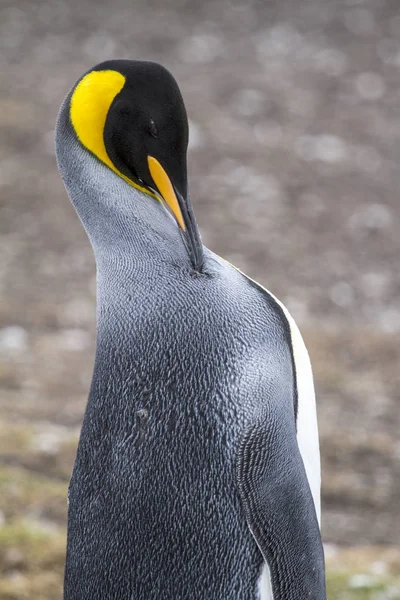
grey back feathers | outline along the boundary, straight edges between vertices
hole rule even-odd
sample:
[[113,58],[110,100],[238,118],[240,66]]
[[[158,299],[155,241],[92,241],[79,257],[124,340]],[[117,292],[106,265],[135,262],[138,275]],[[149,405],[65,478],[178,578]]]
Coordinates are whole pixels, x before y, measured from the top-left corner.
[[68,540],[64,600],[206,600],[251,600],[272,598],[263,573],[269,567],[274,600],[324,600],[323,554],[315,508],[296,438],[297,376],[289,321],[274,298],[206,248],[202,273],[194,272],[175,222],[158,201],[130,186],[79,144],[69,120],[69,96],[61,107],[56,135],[58,165],[69,195],[88,234],[96,256],[98,280],[97,345],[94,372],[69,494]]

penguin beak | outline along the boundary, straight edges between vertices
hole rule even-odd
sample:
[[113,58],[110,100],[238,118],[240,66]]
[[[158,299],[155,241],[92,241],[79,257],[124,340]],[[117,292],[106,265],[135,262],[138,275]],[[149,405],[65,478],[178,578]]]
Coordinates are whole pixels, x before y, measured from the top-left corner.
[[166,172],[158,160],[152,156],[148,156],[147,159],[150,174],[162,198],[170,209],[174,216],[179,226],[184,243],[194,269],[200,271],[203,263],[203,250],[197,226],[188,195],[184,198],[173,184]]

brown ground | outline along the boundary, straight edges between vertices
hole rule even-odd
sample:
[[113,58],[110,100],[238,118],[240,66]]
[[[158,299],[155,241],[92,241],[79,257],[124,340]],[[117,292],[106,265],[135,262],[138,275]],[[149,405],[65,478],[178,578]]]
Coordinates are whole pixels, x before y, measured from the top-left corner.
[[[192,126],[189,166],[192,199],[205,243],[272,290],[286,303],[301,327],[312,357],[318,394],[323,470],[323,531],[325,542],[337,544],[400,544],[400,460],[400,382],[399,359],[400,323],[399,219],[400,155],[400,6],[397,0],[293,0],[197,2],[186,0],[120,0],[116,2],[3,0],[0,6],[0,131],[0,223],[1,245],[0,274],[0,426],[1,484],[5,488],[4,523],[20,517],[63,526],[65,517],[64,494],[91,375],[95,326],[95,271],[90,247],[62,186],[53,155],[53,129],[58,107],[74,81],[91,65],[111,57],[145,58],[162,62],[173,72],[182,88]],[[34,490],[40,480],[56,486],[50,507]]]

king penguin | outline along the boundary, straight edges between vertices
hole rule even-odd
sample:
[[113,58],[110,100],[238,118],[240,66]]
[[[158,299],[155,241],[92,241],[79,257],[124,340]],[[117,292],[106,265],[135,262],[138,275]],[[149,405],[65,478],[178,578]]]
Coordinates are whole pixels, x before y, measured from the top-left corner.
[[98,64],[78,80],[61,107],[56,128],[56,158],[65,186],[93,247],[97,268],[97,341],[93,376],[69,489],[68,532],[63,600],[322,600],[326,599],[323,549],[320,532],[320,461],[314,389],[309,358],[298,328],[285,307],[271,293],[202,245],[188,193],[187,170],[188,120],[177,82],[163,66],[152,62],[113,60]]

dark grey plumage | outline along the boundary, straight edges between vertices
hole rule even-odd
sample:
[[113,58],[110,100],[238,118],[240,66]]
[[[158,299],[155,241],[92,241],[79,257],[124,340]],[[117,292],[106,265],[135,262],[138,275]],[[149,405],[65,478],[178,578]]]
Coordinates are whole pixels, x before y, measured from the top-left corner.
[[68,540],[64,600],[243,600],[271,598],[266,586],[261,590],[260,573],[268,560],[275,600],[325,599],[323,553],[315,507],[296,439],[297,384],[290,325],[283,309],[273,297],[205,247],[203,272],[194,271],[175,222],[158,201],[132,188],[79,144],[69,121],[69,96],[63,104],[57,126],[57,160],[64,182],[93,246],[97,265],[97,345],[94,373],[69,492]]

